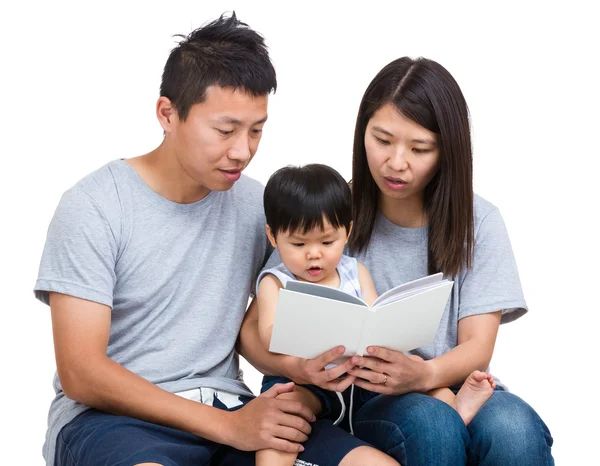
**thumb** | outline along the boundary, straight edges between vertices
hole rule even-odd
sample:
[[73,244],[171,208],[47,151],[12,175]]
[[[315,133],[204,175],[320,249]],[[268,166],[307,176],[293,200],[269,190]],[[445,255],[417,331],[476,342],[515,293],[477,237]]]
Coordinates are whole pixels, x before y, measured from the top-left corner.
[[295,382],[289,382],[284,384],[282,383],[278,383],[274,385],[269,389],[260,395],[261,397],[268,398],[274,398],[283,393],[292,392],[295,386]]

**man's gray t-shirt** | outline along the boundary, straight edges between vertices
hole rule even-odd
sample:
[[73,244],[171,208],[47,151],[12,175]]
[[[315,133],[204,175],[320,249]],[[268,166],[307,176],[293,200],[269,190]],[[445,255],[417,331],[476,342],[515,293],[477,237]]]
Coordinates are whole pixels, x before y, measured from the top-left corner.
[[[36,297],[48,304],[48,292],[57,292],[111,306],[111,326],[107,357],[171,393],[205,386],[247,396],[253,395],[242,380],[234,347],[254,282],[270,250],[267,244],[262,199],[263,188],[260,183],[244,176],[228,191],[214,191],[194,204],[179,204],[167,200],[150,189],[127,162],[116,160],[87,176],[63,195],[50,225],[35,288]],[[44,455],[49,465],[53,465],[56,438],[63,426],[88,408],[64,396],[57,375],[53,383],[57,394],[50,409]]]
[[[443,315],[433,344],[422,347],[412,352],[426,359],[435,358],[453,349],[458,343],[458,321],[469,316],[502,311],[501,323],[507,323],[517,319],[527,312],[516,264],[505,225],[498,209],[490,203],[476,195],[474,201],[474,227],[475,239],[473,265],[472,269],[463,269],[454,280],[453,290]],[[378,295],[401,284],[427,275],[427,228],[403,228],[394,224],[379,212],[376,219],[370,243],[364,251],[355,256],[363,264],[371,273]]]

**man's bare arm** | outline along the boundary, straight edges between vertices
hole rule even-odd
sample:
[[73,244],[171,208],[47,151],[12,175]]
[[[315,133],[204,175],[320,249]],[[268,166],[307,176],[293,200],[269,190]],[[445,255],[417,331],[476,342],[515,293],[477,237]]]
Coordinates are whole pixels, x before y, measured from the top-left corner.
[[[311,429],[306,420],[312,420],[312,413],[298,403],[275,401],[275,394],[255,399],[243,408],[234,412],[225,411],[183,398],[163,390],[105,356],[110,334],[111,309],[107,306],[62,294],[50,293],[50,301],[57,367],[62,388],[67,397],[105,412],[127,416],[186,431],[203,438],[245,450],[275,448],[284,451],[301,451],[299,443],[305,440]],[[280,385],[277,391],[290,391]],[[285,436],[281,431],[292,432]]]

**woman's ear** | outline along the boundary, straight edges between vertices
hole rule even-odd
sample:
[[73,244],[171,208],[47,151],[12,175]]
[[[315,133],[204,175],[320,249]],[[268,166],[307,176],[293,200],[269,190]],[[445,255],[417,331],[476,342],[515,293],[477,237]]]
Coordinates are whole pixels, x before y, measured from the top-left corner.
[[266,224],[266,233],[270,243],[271,244],[273,248],[277,248],[277,245],[275,237],[273,234],[272,230],[268,224]]

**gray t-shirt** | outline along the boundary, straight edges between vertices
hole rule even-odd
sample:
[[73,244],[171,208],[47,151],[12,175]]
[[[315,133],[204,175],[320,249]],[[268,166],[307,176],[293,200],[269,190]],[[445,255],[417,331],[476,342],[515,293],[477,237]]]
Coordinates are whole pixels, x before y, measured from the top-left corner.
[[[516,264],[506,229],[499,211],[496,207],[479,196],[474,197],[474,227],[475,237],[473,267],[469,270],[462,270],[454,280],[453,290],[443,315],[433,344],[422,347],[412,352],[427,360],[440,356],[458,345],[458,320],[473,315],[502,311],[501,323],[507,323],[517,319],[527,312],[527,306],[523,296]],[[372,276],[379,295],[395,286],[427,275],[427,227],[419,228],[402,228],[392,223],[382,214],[378,213],[370,243],[364,251],[356,255],[358,261],[364,264]]]
[[[112,307],[110,336],[107,357],[171,393],[205,386],[242,395],[253,395],[242,380],[234,347],[249,298],[257,276],[271,250],[267,243],[262,202],[263,186],[245,175],[228,191],[213,191],[196,203],[180,204],[169,201],[150,189],[130,165],[118,159],[87,176],[63,195],[50,225],[35,288],[35,297],[48,304],[48,291],[66,294]],[[56,438],[63,426],[88,408],[64,396],[57,376],[54,377],[56,396],[51,405],[44,454],[48,465],[53,465]]]

